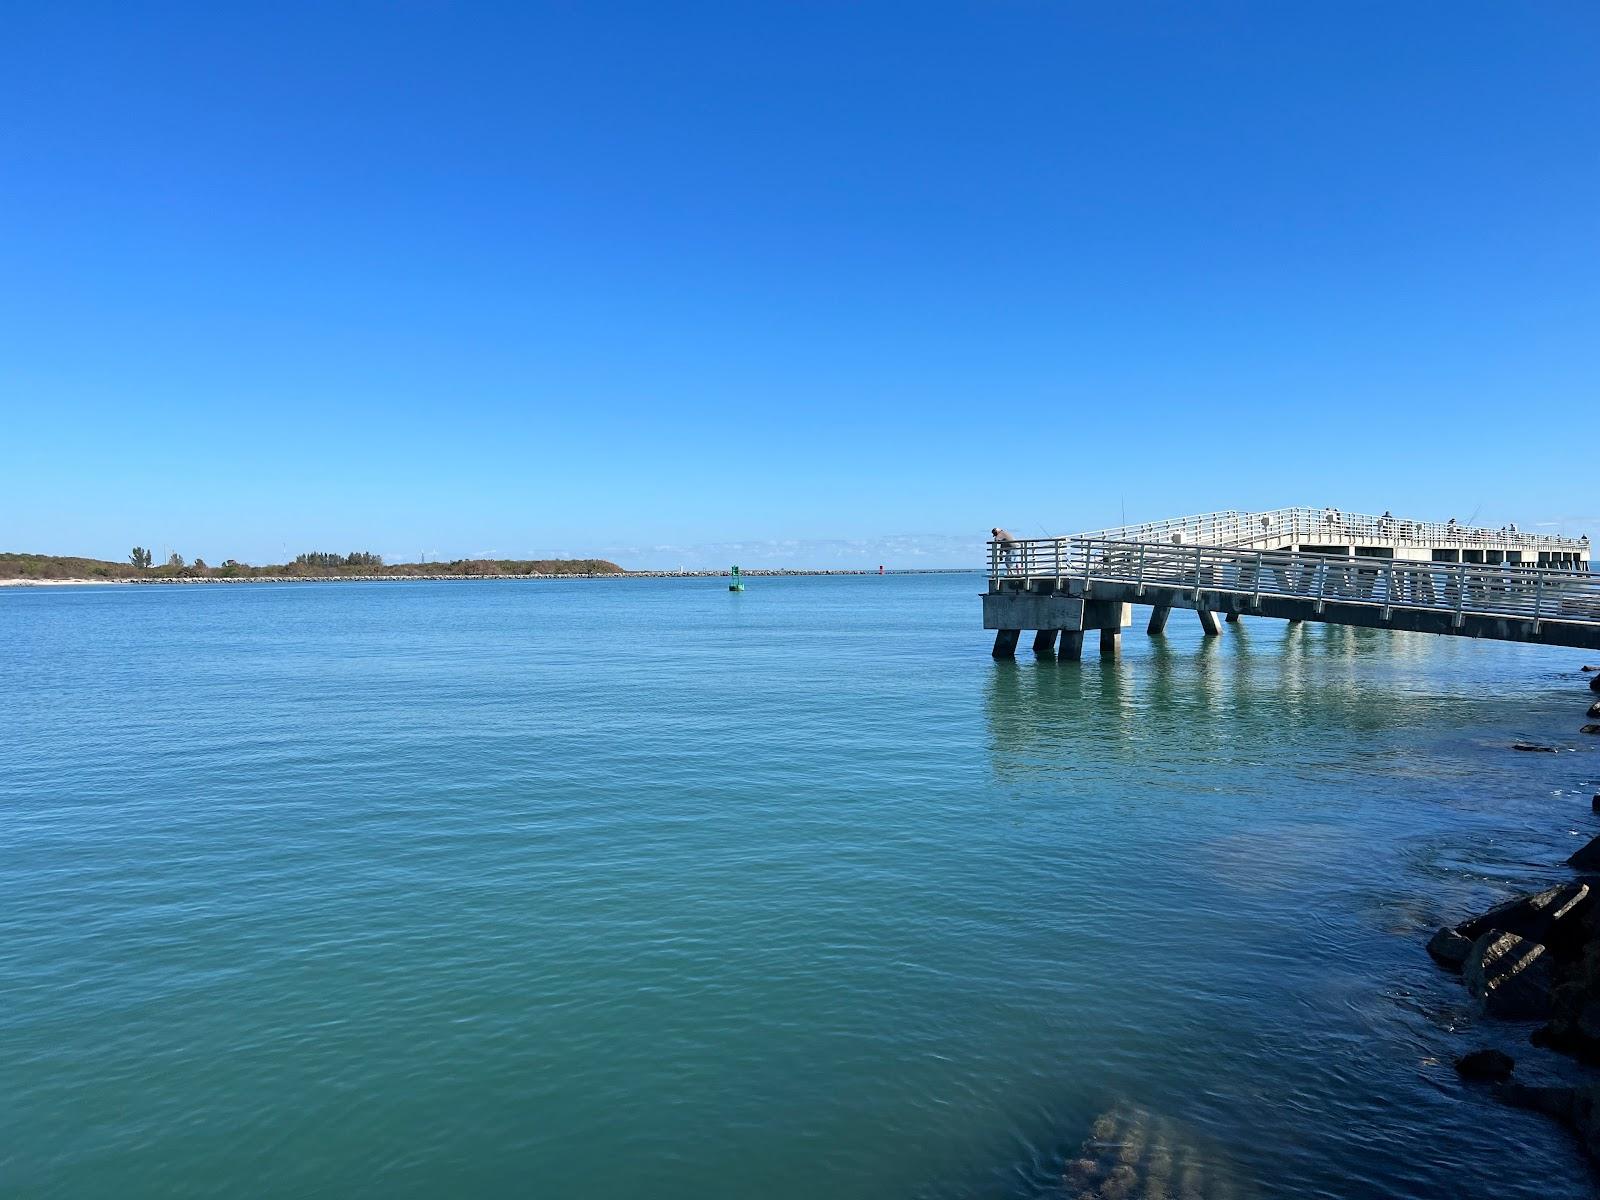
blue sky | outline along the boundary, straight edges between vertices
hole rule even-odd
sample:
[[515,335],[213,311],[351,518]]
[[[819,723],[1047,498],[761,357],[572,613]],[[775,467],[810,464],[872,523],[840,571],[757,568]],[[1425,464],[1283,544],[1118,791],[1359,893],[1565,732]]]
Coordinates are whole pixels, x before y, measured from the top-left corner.
[[346,4],[8,4],[0,38],[0,541],[4,548],[121,557],[132,543],[263,562],[315,546],[395,555],[609,553],[634,566],[769,561],[962,563],[992,523],[1036,534],[1200,510],[1299,503],[1600,531],[1595,476],[1600,390],[1600,13],[1595,4],[972,3],[478,4],[391,0]]

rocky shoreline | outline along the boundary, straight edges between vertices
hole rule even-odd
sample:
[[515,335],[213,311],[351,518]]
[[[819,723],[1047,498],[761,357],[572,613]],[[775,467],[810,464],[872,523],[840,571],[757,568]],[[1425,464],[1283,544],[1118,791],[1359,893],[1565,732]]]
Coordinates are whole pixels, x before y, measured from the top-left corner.
[[[1504,1021],[1538,1023],[1529,1038],[1531,1045],[1565,1054],[1590,1067],[1600,1066],[1600,836],[1596,836],[1564,861],[1571,875],[1539,892],[1522,895],[1432,934],[1425,949],[1441,968],[1459,974],[1469,993],[1487,1015]],[[1515,1059],[1499,1050],[1481,1049],[1461,1056],[1454,1064],[1462,1078],[1490,1083],[1495,1097],[1508,1105],[1547,1113],[1574,1130],[1590,1158],[1600,1163],[1600,1083],[1529,1083],[1513,1079]],[[1600,692],[1600,668],[1585,665],[1591,691]],[[1556,747],[1516,742],[1514,751],[1556,751]],[[1580,733],[1600,734],[1600,725],[1583,725]],[[1586,711],[1589,717],[1600,715],[1600,700]],[[1600,792],[1591,801],[1592,812],[1600,813]]]

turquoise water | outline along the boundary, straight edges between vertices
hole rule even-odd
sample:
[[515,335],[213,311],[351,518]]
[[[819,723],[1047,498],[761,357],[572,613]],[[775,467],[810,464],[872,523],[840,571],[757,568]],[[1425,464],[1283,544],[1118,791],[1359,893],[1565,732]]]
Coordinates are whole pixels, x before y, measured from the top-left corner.
[[1149,1111],[1216,1196],[1456,1196],[1469,1179],[1506,1198],[1584,1194],[1594,1178],[1563,1132],[1536,1115],[1501,1110],[1456,1083],[1448,1058],[1483,1043],[1511,1048],[1529,1073],[1562,1069],[1523,1044],[1527,1030],[1483,1024],[1421,950],[1431,926],[1557,872],[1551,865],[1600,828],[1587,802],[1600,777],[1595,753],[1511,754],[1515,737],[1580,742],[1582,653],[1249,620],[1209,643],[1181,612],[1161,642],[1132,630],[1119,663],[991,662],[973,576],[753,580],[740,596],[713,580],[335,584],[0,590],[0,1194],[26,1196],[1003,1198],[1050,1196],[1096,1115],[1121,1101]]

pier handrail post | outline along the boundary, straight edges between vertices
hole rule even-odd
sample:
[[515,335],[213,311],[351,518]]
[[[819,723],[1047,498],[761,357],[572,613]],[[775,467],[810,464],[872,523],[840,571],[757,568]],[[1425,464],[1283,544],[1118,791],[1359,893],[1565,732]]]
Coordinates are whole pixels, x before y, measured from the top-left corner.
[[1545,575],[1541,572],[1536,578],[1536,596],[1533,620],[1533,632],[1537,635],[1540,631],[1541,623],[1542,603],[1545,581]]
[[1137,577],[1137,595],[1144,596],[1144,591],[1145,558],[1147,547],[1146,543],[1141,543],[1140,547]]
[[1254,572],[1254,591],[1252,603],[1254,608],[1260,609],[1261,579],[1263,567],[1263,551],[1257,550]]
[[1054,540],[1056,590],[1059,592],[1062,586],[1062,539],[1058,538]]
[[1457,595],[1453,623],[1454,627],[1459,628],[1463,623],[1463,612],[1466,589],[1466,582],[1467,564],[1463,562],[1458,564],[1457,575]]
[[1386,622],[1390,619],[1394,582],[1394,561],[1391,559],[1385,570],[1384,589],[1384,603],[1382,611],[1382,617]]
[[1201,586],[1202,556],[1203,546],[1197,543],[1195,550],[1194,583],[1193,599],[1198,602],[1200,598]]

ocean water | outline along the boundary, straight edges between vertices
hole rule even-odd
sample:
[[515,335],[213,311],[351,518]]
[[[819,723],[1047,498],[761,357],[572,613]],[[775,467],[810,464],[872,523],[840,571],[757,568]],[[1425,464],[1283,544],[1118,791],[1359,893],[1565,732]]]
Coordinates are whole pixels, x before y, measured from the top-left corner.
[[[1207,642],[1183,612],[1159,641],[1133,627],[1118,662],[991,661],[974,576],[752,579],[742,595],[711,579],[0,589],[0,1195],[36,1197],[151,1197],[1014,1198],[1066,1195],[1061,1177],[1099,1117],[1111,1111],[1143,1174],[1209,1197],[1548,1197],[1591,1193],[1596,1178],[1566,1134],[1541,1116],[1501,1109],[1455,1079],[1449,1058],[1481,1044],[1510,1048],[1530,1078],[1561,1076],[1565,1063],[1526,1046],[1527,1028],[1486,1023],[1422,951],[1431,927],[1562,873],[1556,863],[1600,827],[1589,806],[1600,760],[1581,736],[1583,653],[1250,620]],[[1514,754],[1516,738],[1556,741],[1571,753]]]

